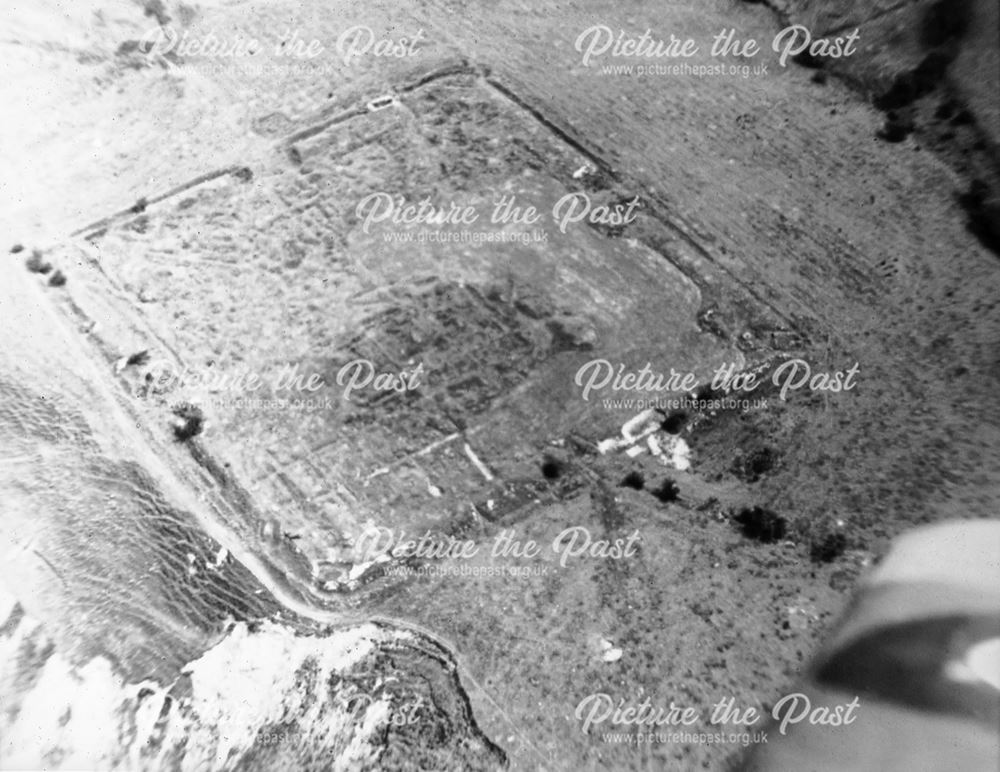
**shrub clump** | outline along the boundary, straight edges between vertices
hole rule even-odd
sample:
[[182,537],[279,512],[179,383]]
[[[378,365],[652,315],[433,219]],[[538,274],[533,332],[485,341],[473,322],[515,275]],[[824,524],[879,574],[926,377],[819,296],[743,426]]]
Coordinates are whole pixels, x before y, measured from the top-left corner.
[[740,510],[733,519],[740,525],[744,536],[765,543],[775,542],[783,538],[787,532],[787,521],[772,511],[761,507],[755,506]]

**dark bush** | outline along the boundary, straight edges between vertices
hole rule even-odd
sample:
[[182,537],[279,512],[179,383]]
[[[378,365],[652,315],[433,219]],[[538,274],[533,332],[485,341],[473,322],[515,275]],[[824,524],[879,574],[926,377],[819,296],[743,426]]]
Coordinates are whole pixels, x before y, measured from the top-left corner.
[[777,515],[773,511],[760,507],[743,508],[733,519],[741,526],[744,536],[765,543],[775,542],[783,538],[787,532],[787,523],[785,519]]

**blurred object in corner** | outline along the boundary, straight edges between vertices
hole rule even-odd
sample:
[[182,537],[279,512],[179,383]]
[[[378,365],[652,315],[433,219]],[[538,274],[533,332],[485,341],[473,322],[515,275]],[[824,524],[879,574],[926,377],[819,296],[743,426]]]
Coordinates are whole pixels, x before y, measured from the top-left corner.
[[[1000,767],[1000,521],[959,521],[919,528],[895,539],[888,555],[861,584],[840,625],[809,665],[797,689],[804,697],[788,701],[772,719],[765,742],[757,746],[737,768],[762,772],[845,772],[863,770],[996,772]],[[858,698],[850,719],[837,725],[820,723],[833,715],[832,707],[848,704]]]

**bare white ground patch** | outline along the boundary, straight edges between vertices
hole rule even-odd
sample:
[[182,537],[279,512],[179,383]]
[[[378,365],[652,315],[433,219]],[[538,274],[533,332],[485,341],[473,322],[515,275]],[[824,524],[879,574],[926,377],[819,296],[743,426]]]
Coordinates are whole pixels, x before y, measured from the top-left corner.
[[329,684],[374,651],[376,644],[410,637],[406,632],[392,633],[370,624],[322,637],[299,635],[279,625],[266,623],[252,633],[245,623],[238,623],[220,642],[184,668],[182,677],[190,680],[190,689],[178,689],[178,684],[125,683],[108,660],[98,657],[76,667],[55,650],[37,622],[25,615],[11,596],[0,589],[0,691],[8,697],[0,714],[0,768],[99,769],[159,769],[165,766],[196,770],[221,770],[235,767],[261,735],[280,725],[296,725],[295,742],[328,753],[332,769],[348,769],[374,762],[379,751],[370,740],[390,719],[390,704],[375,700],[360,714],[331,692]]
[[638,456],[647,449],[664,465],[683,471],[689,470],[691,466],[691,449],[683,438],[667,433],[661,429],[661,416],[655,409],[648,409],[631,418],[621,428],[621,438],[609,438],[598,442],[598,450],[602,455],[612,451],[623,451],[630,457]]

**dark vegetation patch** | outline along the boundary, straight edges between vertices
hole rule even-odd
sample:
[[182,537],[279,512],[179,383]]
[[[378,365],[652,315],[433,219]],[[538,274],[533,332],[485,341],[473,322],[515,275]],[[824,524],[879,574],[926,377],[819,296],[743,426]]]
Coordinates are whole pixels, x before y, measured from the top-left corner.
[[625,476],[619,484],[619,487],[626,487],[638,490],[643,490],[645,483],[642,473],[638,471],[631,471]]
[[823,58],[812,55],[807,46],[807,49],[793,56],[792,61],[801,66],[811,69],[821,70],[824,66]]
[[144,15],[153,18],[161,25],[166,25],[170,22],[171,18],[164,5],[163,0],[145,0],[143,5]]
[[661,424],[661,429],[667,433],[675,435],[680,433],[687,420],[687,414],[683,411],[678,410],[672,412],[665,418]]
[[[921,112],[917,102],[940,88],[947,90],[946,76],[950,66],[958,54],[971,17],[971,2],[967,0],[940,0],[927,9],[922,19],[918,40],[926,54],[914,68],[898,73],[886,89],[872,100],[876,108],[886,112],[886,121],[876,135],[884,141],[898,144],[917,129],[914,113]],[[963,113],[970,122],[974,122],[971,113],[958,107],[950,98],[936,110],[934,117],[938,120],[946,120]],[[946,133],[941,139],[955,139]]]
[[974,118],[968,109],[963,108],[956,113],[950,120],[950,124],[956,126],[962,126],[974,124]]
[[721,391],[718,391],[712,388],[710,384],[703,384],[695,390],[694,395],[695,400],[700,401],[709,401],[717,399],[722,395]]
[[741,509],[732,519],[740,525],[743,535],[751,539],[765,543],[775,542],[783,538],[787,532],[787,521],[770,510],[759,506]]
[[939,104],[934,113],[934,116],[936,120],[944,121],[953,118],[957,109],[957,103],[952,99],[945,99]]
[[967,30],[970,18],[971,4],[970,0],[940,0],[927,10],[921,26],[921,43],[930,48],[934,48],[956,42],[963,37]]
[[877,136],[883,140],[892,143],[898,143],[903,141],[908,135],[914,131],[915,126],[911,117],[905,114],[901,114],[891,109],[887,114],[883,127],[878,131]]
[[134,365],[141,366],[145,364],[149,361],[149,355],[148,350],[144,350],[131,354],[126,361],[126,366],[132,366]]
[[971,183],[968,191],[958,196],[958,202],[967,215],[967,228],[980,242],[984,246],[1000,256],[1000,197],[992,193],[988,184],[980,179],[974,179]]
[[52,265],[45,260],[42,254],[39,250],[33,250],[31,256],[24,262],[27,268],[31,273],[46,274],[52,270]]
[[813,539],[810,546],[810,556],[813,561],[819,563],[826,563],[833,562],[845,552],[847,545],[846,535],[841,530],[833,530]]
[[967,30],[971,12],[971,0],[940,0],[927,9],[921,24],[920,42],[928,52],[914,69],[897,75],[889,89],[875,99],[875,107],[884,110],[896,109],[909,105],[934,90],[943,79],[949,66],[958,54],[960,43]]
[[49,279],[48,284],[54,287],[59,287],[63,286],[67,283],[67,279],[61,270],[56,270]]
[[655,497],[660,501],[664,503],[669,503],[679,500],[680,490],[677,484],[669,478],[664,480],[662,484],[652,492]]
[[198,407],[185,402],[174,407],[172,413],[181,420],[173,424],[173,431],[176,441],[183,442],[201,433],[204,427],[204,416],[202,410]]
[[564,470],[564,464],[559,460],[550,456],[546,456],[543,460],[541,466],[541,471],[544,478],[548,480],[556,480],[561,476]]
[[936,52],[929,53],[913,70],[898,74],[889,89],[873,101],[879,110],[896,110],[910,105],[918,99],[932,92],[943,78],[955,53]]
[[773,469],[779,458],[779,454],[773,448],[765,446],[755,449],[735,459],[732,468],[733,473],[745,482],[752,483],[759,481],[762,477]]
[[577,331],[562,320],[550,319],[545,323],[552,337],[550,347],[554,354],[564,351],[589,350],[593,348],[592,343],[581,338]]

